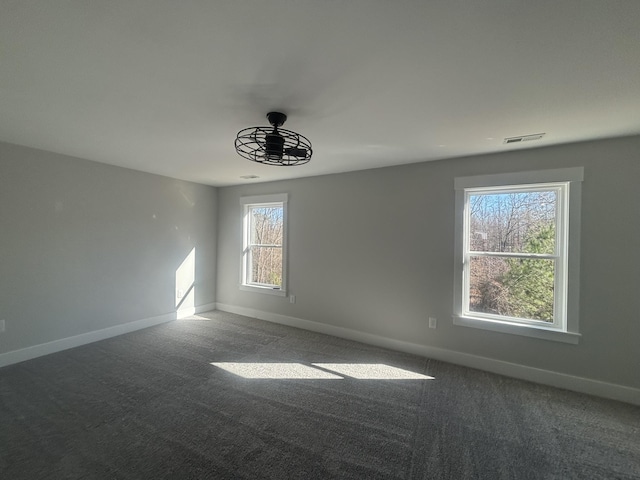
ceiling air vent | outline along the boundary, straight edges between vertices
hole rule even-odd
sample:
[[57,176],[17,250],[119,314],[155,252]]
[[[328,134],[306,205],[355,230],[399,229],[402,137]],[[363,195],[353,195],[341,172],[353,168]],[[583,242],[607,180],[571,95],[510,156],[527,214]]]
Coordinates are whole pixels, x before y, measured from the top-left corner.
[[546,133],[541,133],[539,134],[534,134],[522,136],[514,137],[509,137],[504,139],[503,144],[519,143],[528,141],[537,140],[541,139],[545,134]]

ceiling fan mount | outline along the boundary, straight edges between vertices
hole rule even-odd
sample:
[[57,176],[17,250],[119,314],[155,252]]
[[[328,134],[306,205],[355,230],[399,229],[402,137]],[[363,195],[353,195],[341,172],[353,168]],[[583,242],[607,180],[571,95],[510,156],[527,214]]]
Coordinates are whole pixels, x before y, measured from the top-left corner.
[[270,112],[267,114],[267,118],[269,122],[273,127],[277,128],[281,126],[285,123],[287,119],[287,115],[281,112]]

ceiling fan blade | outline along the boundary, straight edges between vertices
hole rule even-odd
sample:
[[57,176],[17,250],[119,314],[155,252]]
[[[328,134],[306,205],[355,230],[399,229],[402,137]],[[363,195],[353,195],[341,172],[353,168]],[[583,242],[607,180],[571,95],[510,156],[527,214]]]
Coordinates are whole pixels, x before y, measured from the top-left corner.
[[295,157],[299,157],[303,158],[307,156],[307,154],[308,150],[304,148],[294,147],[284,148],[284,153],[287,155]]

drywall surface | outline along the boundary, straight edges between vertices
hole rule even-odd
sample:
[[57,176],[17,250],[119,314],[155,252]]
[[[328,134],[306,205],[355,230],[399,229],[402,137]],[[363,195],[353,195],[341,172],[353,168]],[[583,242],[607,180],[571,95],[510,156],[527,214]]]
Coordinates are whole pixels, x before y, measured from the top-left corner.
[[[388,338],[635,388],[640,387],[639,315],[636,301],[640,290],[640,252],[636,247],[640,234],[640,137],[624,138],[526,150],[512,150],[504,153],[287,181],[220,188],[218,198],[218,262],[217,303],[338,326]],[[461,176],[571,167],[583,166],[580,296],[580,343],[574,345],[452,325],[454,248],[454,177]],[[293,305],[288,299],[240,290],[241,212],[239,199],[243,195],[289,193],[288,289],[297,299]],[[428,316],[438,318],[437,329],[428,329]],[[323,161],[320,154],[313,161]]]
[[[177,305],[191,304],[195,307],[215,302],[216,236],[215,228],[217,208],[215,188],[0,142],[0,319],[6,319],[6,331],[0,334],[0,353],[7,352],[132,322],[176,313]],[[183,290],[178,300],[176,291],[178,284]]]

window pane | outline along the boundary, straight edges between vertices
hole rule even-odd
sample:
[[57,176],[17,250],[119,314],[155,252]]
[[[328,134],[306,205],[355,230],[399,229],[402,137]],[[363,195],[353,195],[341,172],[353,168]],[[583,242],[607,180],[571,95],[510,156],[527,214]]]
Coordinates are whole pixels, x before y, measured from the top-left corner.
[[252,207],[250,210],[251,228],[250,233],[250,243],[253,244],[282,245],[283,241],[283,207]]
[[282,247],[266,247],[254,246],[250,247],[251,269],[250,282],[254,283],[278,286],[282,286]]
[[534,192],[525,192],[474,194],[469,195],[470,220],[469,243],[468,248],[473,251],[532,253],[540,253],[551,254],[555,253],[555,232],[557,201],[557,191],[536,191]]
[[554,297],[554,277],[555,261],[546,259],[535,259],[484,257],[475,256],[470,258],[469,310],[473,312],[493,314],[533,320],[540,320],[553,323]]

